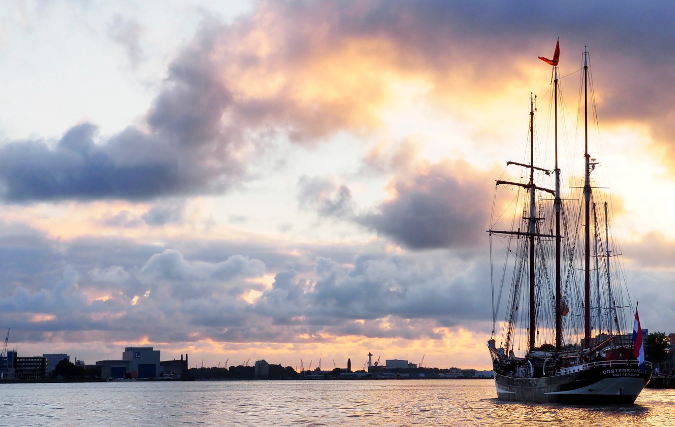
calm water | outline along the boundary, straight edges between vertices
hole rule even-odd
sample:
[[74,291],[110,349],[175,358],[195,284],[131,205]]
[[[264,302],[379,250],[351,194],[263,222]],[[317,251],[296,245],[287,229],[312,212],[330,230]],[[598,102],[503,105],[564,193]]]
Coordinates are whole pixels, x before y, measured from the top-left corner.
[[141,426],[206,425],[293,426],[482,426],[526,425],[567,426],[675,426],[675,390],[645,390],[633,406],[589,408],[566,406],[525,405],[497,402],[493,380],[406,380],[402,381],[334,381],[206,382],[61,384],[0,384],[0,425],[22,426],[29,425],[89,426],[94,425]]

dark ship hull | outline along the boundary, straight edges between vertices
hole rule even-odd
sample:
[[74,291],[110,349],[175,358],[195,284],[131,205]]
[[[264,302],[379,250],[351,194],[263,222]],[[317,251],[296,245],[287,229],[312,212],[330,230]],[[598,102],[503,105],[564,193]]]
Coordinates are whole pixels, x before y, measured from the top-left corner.
[[589,405],[620,404],[632,404],[651,378],[652,372],[651,367],[647,366],[646,372],[641,372],[636,361],[607,361],[587,364],[561,370],[555,375],[547,377],[531,378],[521,378],[495,374],[495,380],[498,399],[504,401],[531,403],[555,403]]

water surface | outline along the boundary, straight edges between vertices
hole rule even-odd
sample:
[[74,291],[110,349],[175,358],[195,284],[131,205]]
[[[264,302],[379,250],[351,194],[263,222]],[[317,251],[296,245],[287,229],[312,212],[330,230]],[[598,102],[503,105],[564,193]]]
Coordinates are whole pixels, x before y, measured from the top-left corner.
[[675,390],[644,390],[635,405],[586,407],[550,405],[526,405],[497,402],[493,380],[393,380],[389,381],[270,381],[248,382],[121,382],[78,384],[0,384],[0,425],[22,426],[31,425],[85,426],[98,425],[133,426],[222,425],[262,426],[536,426],[675,426]]

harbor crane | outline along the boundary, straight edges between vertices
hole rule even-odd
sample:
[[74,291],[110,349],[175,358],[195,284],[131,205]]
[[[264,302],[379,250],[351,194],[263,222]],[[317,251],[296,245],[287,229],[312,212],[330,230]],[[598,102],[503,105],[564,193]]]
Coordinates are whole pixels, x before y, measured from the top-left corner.
[[251,358],[247,359],[244,365],[246,367],[248,367],[248,364],[250,360],[250,359]]
[[376,362],[374,362],[374,366],[378,367],[377,366],[379,365],[380,357],[379,355],[378,358]]
[[301,362],[300,369],[301,367],[301,372],[304,372],[304,364],[302,359],[301,358]]
[[1,355],[0,353],[0,357],[6,357],[7,355],[8,342],[9,338],[10,328],[8,328],[5,340],[4,341],[3,349]]
[[229,358],[227,358],[225,364],[225,368],[226,370],[228,365],[229,359]]
[[424,367],[423,366],[424,358],[425,358],[425,354],[424,354],[422,359],[418,366],[420,368]]

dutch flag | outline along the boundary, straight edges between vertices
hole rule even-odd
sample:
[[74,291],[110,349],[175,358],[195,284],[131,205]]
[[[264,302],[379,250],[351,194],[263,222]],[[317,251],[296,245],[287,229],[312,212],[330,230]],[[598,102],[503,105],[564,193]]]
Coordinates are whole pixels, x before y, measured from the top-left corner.
[[646,369],[645,366],[644,349],[642,333],[638,312],[636,307],[633,335],[633,341],[634,347],[633,352],[635,356],[639,363],[639,368],[641,372],[645,372]]

